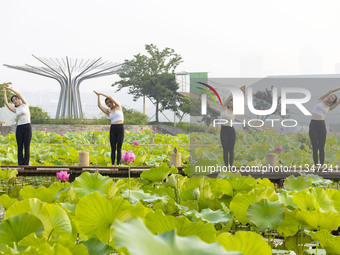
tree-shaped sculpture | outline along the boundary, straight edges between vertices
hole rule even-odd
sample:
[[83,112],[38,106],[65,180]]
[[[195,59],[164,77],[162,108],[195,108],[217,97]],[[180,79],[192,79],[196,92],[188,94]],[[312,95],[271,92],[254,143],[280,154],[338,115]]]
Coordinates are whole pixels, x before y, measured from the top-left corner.
[[22,66],[4,65],[5,66],[11,68],[36,74],[57,80],[59,82],[61,89],[55,118],[71,116],[76,119],[82,118],[83,114],[79,89],[80,85],[84,80],[103,76],[121,73],[130,70],[126,65],[104,61],[100,58],[94,60],[86,59],[88,60],[80,59],[82,60],[77,59],[73,60],[66,57],[66,59],[62,59],[40,58],[33,55],[33,57],[40,61],[44,66],[40,67],[29,65]]

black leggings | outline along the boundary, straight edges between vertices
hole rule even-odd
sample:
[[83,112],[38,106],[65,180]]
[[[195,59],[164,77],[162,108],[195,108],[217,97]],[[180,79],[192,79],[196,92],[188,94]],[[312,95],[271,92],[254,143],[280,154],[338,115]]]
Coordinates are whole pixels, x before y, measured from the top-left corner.
[[[32,128],[30,123],[26,124],[20,125],[17,125],[16,132],[16,136],[18,152],[17,154],[18,158],[18,165],[29,165],[30,155],[30,146],[32,135]],[[23,148],[25,152],[25,156],[23,156]]]
[[[223,150],[223,156],[225,164],[225,166],[232,166],[234,158],[234,148],[236,140],[236,133],[234,127],[226,126],[221,126],[220,139],[222,144]],[[229,155],[229,161],[228,158],[228,153]]]
[[121,164],[120,163],[121,157],[121,150],[124,138],[124,125],[122,124],[111,124],[110,130],[110,134],[111,154],[111,159],[112,165],[115,165],[115,153],[117,149],[117,165]]
[[[309,127],[309,134],[312,146],[313,152],[313,160],[315,165],[318,164],[318,156],[320,160],[320,164],[323,165],[325,156],[324,150],[326,139],[327,132],[325,122],[324,120],[311,120]],[[319,156],[318,154],[319,151]]]

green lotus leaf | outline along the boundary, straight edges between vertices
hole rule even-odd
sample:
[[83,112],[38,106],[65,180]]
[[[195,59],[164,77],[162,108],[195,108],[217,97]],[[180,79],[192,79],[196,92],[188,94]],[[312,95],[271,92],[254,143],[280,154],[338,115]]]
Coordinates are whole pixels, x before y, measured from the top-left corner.
[[2,205],[6,211],[11,205],[12,205],[18,201],[16,198],[11,198],[6,194],[4,194],[0,196],[0,205]]
[[223,195],[233,196],[233,188],[229,180],[227,179],[212,179],[210,180],[209,180],[211,188],[212,194],[213,192],[214,197],[218,198],[222,196]]
[[317,204],[319,205],[321,213],[322,212],[326,212],[331,211],[336,212],[335,208],[334,207],[334,203],[327,193],[323,188],[313,188],[308,191],[314,196],[314,197]]
[[329,212],[324,213],[317,211],[308,212],[306,211],[301,211],[296,214],[296,219],[304,225],[311,230],[315,229],[320,230],[325,229],[330,231],[338,229],[340,225],[340,215],[331,211]]
[[281,224],[284,219],[285,213],[285,208],[283,204],[279,201],[275,202],[271,202],[266,199],[263,199],[258,202],[250,205],[247,212],[247,216],[250,222],[251,222],[257,226],[258,230],[262,232],[268,230],[273,230]]
[[252,204],[259,202],[262,199],[267,199],[271,202],[277,201],[278,197],[274,189],[268,187],[266,188],[254,189],[251,191],[247,193],[241,194],[243,193],[238,193],[231,202],[230,204],[230,208],[231,212],[233,212],[235,216],[241,223],[245,225],[249,222],[248,219],[247,215],[248,207]]
[[0,224],[0,243],[5,244],[9,244],[13,242],[19,242],[23,238],[27,236],[32,233],[36,233],[37,235],[41,235],[44,230],[42,223],[38,218],[33,215],[29,214],[22,214],[20,215],[12,216],[5,220]]
[[247,178],[230,178],[229,181],[231,185],[234,192],[234,193],[239,192],[247,192],[251,190],[256,187],[257,181],[256,183],[256,179],[249,177]]
[[43,204],[39,199],[35,198],[32,198],[28,199],[17,202],[11,206],[10,206],[6,212],[5,217],[7,218],[14,215],[18,215],[22,214],[29,213],[37,217],[41,220],[45,217],[43,216],[42,216],[41,212],[43,205]]
[[16,170],[11,169],[1,170],[0,168],[0,181],[3,181],[7,183],[10,179],[16,178],[16,177],[18,173],[18,171]]
[[203,209],[201,212],[194,211],[190,211],[184,214],[187,215],[193,215],[197,218],[203,220],[203,221],[215,224],[220,223],[226,223],[233,220],[230,214],[227,214],[222,211],[223,210],[218,210],[214,211],[209,208],[205,208],[207,209]]
[[327,252],[327,254],[332,255],[339,255],[340,240],[340,236],[338,236],[333,239],[335,240],[331,240],[325,243],[324,248]]
[[64,189],[60,190],[55,196],[56,198],[56,202],[68,202],[72,204],[76,204],[79,200],[79,198],[76,193],[75,189],[74,189],[72,184]]
[[295,209],[299,207],[293,202],[293,196],[288,193],[288,192],[284,190],[280,193],[278,193],[279,201],[281,202],[287,207],[294,210]]
[[143,171],[143,173],[139,176],[143,179],[147,180],[152,183],[156,182],[160,182],[167,178],[169,174],[178,173],[178,169],[175,167],[174,166],[170,168],[169,167],[165,162],[164,164],[160,165],[162,166],[152,168],[148,171]]
[[51,233],[61,235],[72,232],[71,222],[65,210],[60,206],[53,204],[44,204],[39,200],[35,198],[30,198],[16,203],[9,208],[6,213],[6,217],[9,217],[13,215],[19,215],[25,213],[29,213],[35,216],[43,223],[44,229],[44,236],[50,236]]
[[[34,255],[38,254],[51,255],[73,255],[73,253],[66,247],[58,243],[51,246],[49,243],[45,243],[38,247],[28,247],[25,251],[21,252],[20,253],[20,254],[25,255]],[[89,253],[84,253],[87,254]]]
[[45,204],[42,209],[42,214],[46,216],[49,220],[52,227],[49,236],[52,232],[53,234],[55,233],[59,235],[60,236],[66,236],[64,235],[72,232],[72,228],[70,220],[65,210],[60,206],[53,204]]
[[104,243],[108,243],[112,241],[112,226],[115,220],[125,221],[133,217],[142,216],[144,215],[144,206],[143,209],[139,203],[136,207],[132,205],[121,197],[117,197],[110,200],[104,197],[100,196],[99,192],[95,192],[93,193],[81,198],[78,203],[75,212],[77,224],[79,228],[84,234],[88,235],[95,234],[100,241]]
[[40,201],[49,203],[53,203],[55,201],[54,194],[49,189],[45,187],[41,187],[36,189],[30,186],[27,186],[20,190],[20,195],[22,198],[23,199],[34,198],[38,198]]
[[264,187],[264,188],[269,187],[275,189],[274,183],[272,183],[268,178],[265,178],[261,179],[256,179],[257,183],[257,187],[259,188]]
[[50,242],[53,244],[54,243],[57,245],[61,245],[65,247],[70,251],[72,255],[89,255],[89,253],[87,248],[84,244],[78,243],[80,244],[74,244],[76,243],[64,237],[62,237],[55,241]]
[[285,179],[284,184],[284,188],[288,190],[294,190],[299,191],[307,189],[311,187],[312,187],[312,181],[304,175],[296,177],[292,175]]
[[241,253],[235,252],[226,252],[221,245],[217,243],[209,244],[206,243],[194,236],[188,237],[181,237],[176,235],[176,231],[166,232],[160,235],[153,235],[143,223],[141,219],[138,218],[124,223],[117,222],[114,226],[114,243],[116,248],[126,247],[131,255],[143,254],[154,255],[171,255],[175,254],[188,255],[204,255],[208,254],[212,255],[216,254],[237,255],[241,255]]
[[107,198],[111,199],[115,197],[117,193],[118,195],[119,193],[119,192],[125,185],[126,187],[126,181],[125,183],[124,179],[119,179],[117,182],[110,186],[110,189],[109,187]]
[[149,203],[156,202],[154,201],[160,200],[165,203],[168,201],[168,197],[166,195],[165,197],[163,196],[153,195],[146,193],[145,194],[143,190],[136,190],[138,191],[132,190],[130,190],[130,192],[127,188],[126,190],[122,190],[121,193],[122,197],[127,200],[134,204],[141,200]]
[[300,232],[299,232],[293,236],[287,237],[284,243],[284,247],[288,250],[294,251],[297,254],[299,254],[300,245],[302,245],[313,242],[312,241],[311,238],[305,234],[302,237]]
[[78,197],[80,198],[87,195],[97,191],[102,195],[106,195],[109,191],[110,187],[113,183],[112,179],[110,177],[106,176],[105,177],[98,173],[94,173],[84,172],[78,177],[77,177],[73,183],[73,187]]
[[314,196],[307,191],[305,190],[295,193],[295,192],[292,193],[293,197],[293,202],[303,211],[307,211],[320,210],[320,208],[316,201]]
[[331,234],[330,231],[326,230],[327,229],[323,229],[318,231],[310,234],[313,240],[319,241],[321,247],[325,247],[326,243],[329,242],[334,241],[336,237]]
[[184,183],[187,181],[188,177],[180,175],[181,174],[172,174],[166,178],[166,182],[164,184],[165,187],[170,187],[174,188],[181,189]]
[[89,255],[99,255],[97,254],[103,255],[107,255],[113,253],[113,249],[109,246],[107,244],[101,243],[98,239],[92,238],[82,242],[82,244],[86,246],[88,250]]
[[52,193],[54,196],[60,191],[63,189],[64,189],[71,185],[69,182],[54,182],[53,184],[48,187],[48,191]]
[[35,247],[38,247],[46,243],[47,243],[47,238],[43,236],[39,236],[39,238],[34,232],[29,235],[23,238],[22,239],[18,244],[20,246],[27,247],[31,246]]
[[322,177],[318,175],[314,174],[307,174],[306,177],[310,179],[312,183],[313,186],[317,186],[330,184],[333,182],[330,180],[326,180]]
[[205,224],[201,222],[197,223],[192,222],[185,217],[177,217],[166,215],[164,215],[162,211],[158,211],[154,213],[148,213],[145,217],[145,224],[153,234],[158,234],[176,229],[178,235],[184,237],[193,235],[198,237],[202,240],[208,243],[211,243],[215,241],[216,231],[213,224],[209,223]]
[[333,200],[334,207],[339,214],[340,212],[340,191],[338,190],[333,190],[336,191],[333,195],[332,197],[331,195],[332,202]]
[[182,187],[181,193],[180,196],[183,201],[190,200],[198,200],[210,197],[212,196],[211,187],[207,178],[191,178],[186,181],[186,182]]
[[242,255],[270,255],[272,254],[270,246],[267,243],[262,236],[256,233],[244,231],[238,231],[234,236],[229,233],[224,233],[216,237],[216,241],[222,244],[223,247],[228,251],[238,251],[242,253]]
[[299,228],[299,223],[296,219],[296,214],[298,210],[291,211],[287,209],[285,209],[285,215],[284,219],[281,223],[276,229],[281,236],[285,237],[294,236],[297,232]]

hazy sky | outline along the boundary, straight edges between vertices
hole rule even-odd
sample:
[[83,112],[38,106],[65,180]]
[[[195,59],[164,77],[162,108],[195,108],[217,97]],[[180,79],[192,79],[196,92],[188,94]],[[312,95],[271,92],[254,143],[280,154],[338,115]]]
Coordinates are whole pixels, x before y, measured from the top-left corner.
[[[257,76],[300,74],[309,70],[303,63],[311,63],[311,72],[334,73],[336,63],[340,63],[340,38],[339,34],[340,24],[340,1],[287,0],[283,1],[261,0],[218,1],[184,0],[161,1],[149,0],[131,1],[95,0],[0,0],[0,24],[1,28],[0,51],[0,82],[11,81],[19,91],[59,91],[59,86],[55,81],[35,75],[6,68],[2,64],[20,65],[25,64],[40,65],[30,54],[43,57],[102,58],[109,61],[120,62],[132,58],[134,54],[144,52],[144,44],[155,43],[159,48],[170,47],[183,56],[183,62],[177,70],[192,72],[208,71],[210,77],[237,77],[247,74],[247,70],[240,70],[241,60],[247,61],[247,56],[256,56],[261,67],[254,69]],[[95,88],[99,90],[115,91],[109,86],[118,78],[111,76],[84,82],[81,88],[81,92],[90,92]],[[129,105],[132,99],[121,92],[115,96],[122,98],[124,104]]]

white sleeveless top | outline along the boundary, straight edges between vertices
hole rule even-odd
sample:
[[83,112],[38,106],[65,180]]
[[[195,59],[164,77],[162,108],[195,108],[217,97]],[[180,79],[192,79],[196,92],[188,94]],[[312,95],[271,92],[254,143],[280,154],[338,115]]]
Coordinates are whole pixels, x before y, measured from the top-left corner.
[[235,116],[232,111],[228,110],[230,109],[224,109],[226,110],[222,110],[220,116],[221,120],[222,119],[228,120],[228,123],[224,124],[221,125],[223,126],[231,126],[231,125],[230,121],[232,120],[233,121],[235,120]]
[[28,104],[23,104],[23,102],[20,106],[16,107],[15,106],[15,111],[18,118],[18,122],[17,125],[22,125],[30,123],[30,115],[29,108]]
[[329,106],[325,106],[323,102],[318,102],[320,103],[315,104],[312,110],[312,113],[315,113],[319,115],[324,117],[328,112],[329,110]]
[[111,113],[110,112],[109,117],[111,121],[111,125],[112,124],[118,121],[123,121],[124,119],[123,113],[122,110],[117,110],[113,113]]

